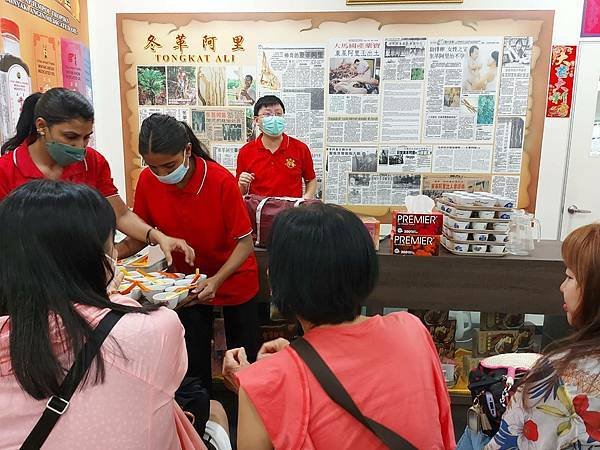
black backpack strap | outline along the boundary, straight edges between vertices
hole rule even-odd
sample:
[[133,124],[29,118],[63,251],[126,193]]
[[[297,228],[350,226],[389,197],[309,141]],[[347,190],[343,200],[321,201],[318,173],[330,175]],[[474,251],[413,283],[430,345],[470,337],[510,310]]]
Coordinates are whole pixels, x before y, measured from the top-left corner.
[[[89,369],[94,358],[99,351],[104,341],[112,329],[121,318],[124,313],[116,312],[111,310],[99,323],[94,331],[95,340],[86,342],[80,351],[74,364],[69,371],[63,381],[59,390],[60,394],[50,397],[42,415],[30,433],[19,450],[39,450],[48,437],[58,421],[68,408],[70,399],[75,392],[83,377]],[[74,367],[78,365],[81,369],[79,373],[75,373]]]
[[417,449],[413,445],[404,438],[380,423],[363,415],[346,390],[325,362],[310,343],[301,337],[292,342],[291,346],[306,364],[329,397],[337,404],[345,410],[372,432],[376,436],[390,449],[394,450]]

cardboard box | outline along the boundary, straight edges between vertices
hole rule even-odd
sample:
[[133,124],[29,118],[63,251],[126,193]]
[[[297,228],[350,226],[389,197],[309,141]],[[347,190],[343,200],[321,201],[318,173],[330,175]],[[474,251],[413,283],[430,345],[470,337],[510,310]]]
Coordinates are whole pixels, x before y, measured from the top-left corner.
[[517,348],[517,344],[516,344],[518,332],[517,330],[497,330],[491,331],[479,330],[475,330],[474,339],[474,351],[477,356],[483,357],[506,353],[511,353],[516,352]]
[[266,342],[280,338],[291,340],[298,335],[298,327],[296,323],[283,322],[283,323],[268,325],[264,325],[260,326],[260,337],[262,343]]
[[405,255],[428,256],[435,256],[439,255],[440,237],[439,235],[396,234],[392,236],[391,243],[391,250],[394,255]]
[[454,343],[455,336],[456,332],[456,320],[448,320],[443,323],[435,325],[428,325],[427,327],[435,344],[447,344]]
[[444,344],[436,344],[436,349],[442,363],[454,363],[454,357],[456,348],[454,342],[450,343]]
[[394,211],[392,215],[392,228],[393,234],[429,235],[441,235],[443,228],[443,214],[435,212],[429,213],[411,213],[399,211]]
[[508,330],[475,330],[474,343],[474,355],[481,357],[485,357],[503,353],[522,352],[539,352],[539,348],[535,325],[527,322],[518,329]]
[[449,319],[449,310],[437,310],[415,309],[408,309],[409,313],[419,318],[424,325],[435,325],[442,324]]
[[497,313],[481,312],[480,326],[481,330],[497,330],[518,329],[523,326],[525,315],[523,314]]
[[380,237],[380,230],[381,222],[373,217],[365,216],[359,216],[360,218],[365,225],[373,241],[375,248],[375,250],[379,251]]

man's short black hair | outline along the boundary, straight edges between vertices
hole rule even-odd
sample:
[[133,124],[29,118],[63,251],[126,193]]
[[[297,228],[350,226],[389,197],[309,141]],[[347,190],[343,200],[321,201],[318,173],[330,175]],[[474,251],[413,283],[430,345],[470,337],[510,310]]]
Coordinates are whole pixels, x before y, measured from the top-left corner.
[[354,62],[355,63],[360,62],[360,60],[359,59],[355,59]]
[[327,324],[337,324],[355,319],[360,312],[360,306],[372,291],[378,278],[378,261],[373,242],[364,224],[355,214],[339,206],[317,203],[284,211],[276,217],[270,234],[269,255],[269,276],[273,301],[284,315],[299,317],[316,325]]
[[258,116],[261,108],[279,105],[282,107],[284,114],[285,112],[285,107],[281,99],[274,95],[265,95],[257,100],[254,106],[254,116]]

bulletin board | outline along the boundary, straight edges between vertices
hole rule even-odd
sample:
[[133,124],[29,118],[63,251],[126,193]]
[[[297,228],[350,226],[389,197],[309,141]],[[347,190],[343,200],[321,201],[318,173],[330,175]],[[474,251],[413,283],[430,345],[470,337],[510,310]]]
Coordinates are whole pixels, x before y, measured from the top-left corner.
[[[33,92],[44,92],[53,87],[66,87],[80,92],[92,101],[92,89],[90,55],[88,45],[87,0],[32,0],[26,1],[0,0],[0,17],[8,27],[11,33],[18,33],[18,49],[20,62],[9,67],[0,62],[0,144],[14,136],[18,119],[24,99]],[[0,57],[4,58],[9,53],[16,50],[4,47],[0,40]]]
[[155,112],[170,114],[188,123],[216,160],[233,172],[239,147],[254,137],[252,104],[264,94],[280,95],[286,106],[287,133],[305,142],[311,150],[319,183],[319,195],[327,202],[342,204],[358,212],[381,217],[403,205],[406,195],[421,193],[435,197],[448,190],[490,191],[516,199],[520,207],[535,211],[544,120],[546,90],[554,15],[553,11],[365,11],[320,13],[117,14],[122,114],[128,203],[132,202],[135,185],[142,167],[138,151],[138,130],[142,120]]

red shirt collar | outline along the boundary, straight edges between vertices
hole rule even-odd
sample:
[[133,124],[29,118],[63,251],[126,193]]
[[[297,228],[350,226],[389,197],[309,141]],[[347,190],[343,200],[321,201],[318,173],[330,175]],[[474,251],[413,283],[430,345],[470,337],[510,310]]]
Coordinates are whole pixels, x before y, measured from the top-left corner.
[[[287,150],[289,147],[290,139],[288,135],[284,133],[282,135],[282,141],[280,145],[277,150],[272,153],[276,153],[282,150]],[[255,142],[257,143],[259,149],[267,151],[271,154],[271,150],[267,149],[264,145],[262,141],[263,132],[257,138]]]
[[[14,165],[23,177],[33,179],[45,178],[45,176],[34,162],[31,157],[28,147],[28,142],[26,141],[14,150],[12,156]],[[73,175],[88,171],[87,170],[87,155],[85,160],[64,167],[61,178],[67,178]]]

